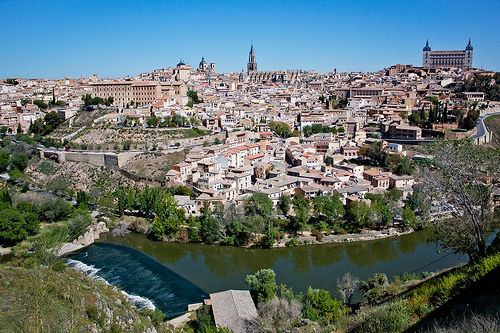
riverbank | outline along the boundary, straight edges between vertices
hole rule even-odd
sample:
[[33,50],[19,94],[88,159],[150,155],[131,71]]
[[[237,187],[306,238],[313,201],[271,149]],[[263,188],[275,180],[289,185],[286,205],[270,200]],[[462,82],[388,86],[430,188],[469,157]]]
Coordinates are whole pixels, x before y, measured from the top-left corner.
[[[322,236],[317,236],[320,234],[313,235],[312,232],[303,232],[301,235],[295,236],[288,235],[277,243],[272,247],[279,247],[294,246],[318,244],[340,243],[370,241],[392,237],[406,235],[411,233],[415,230],[411,228],[409,230],[405,231],[399,228],[389,228],[385,230],[366,230],[360,233],[352,234],[333,234],[321,233]],[[293,244],[289,243],[293,241]]]
[[[321,232],[317,231],[305,231],[299,234],[286,233],[282,238],[277,240],[270,248],[276,248],[292,246],[317,245],[321,244],[344,243],[370,241],[405,235],[409,234],[415,231],[411,226],[407,231],[400,228],[392,227],[391,228],[380,230],[364,230],[360,233],[335,234],[328,231]],[[124,216],[121,220],[110,225],[113,236],[119,236],[129,232],[137,233],[143,235],[147,235],[149,222],[144,218],[128,216]],[[190,242],[187,236],[190,226],[182,226],[178,235],[174,238],[165,238],[162,242],[173,243],[201,243],[199,242]],[[263,234],[254,235],[255,240],[240,248],[265,248],[258,245],[260,240],[264,235]],[[218,243],[214,243],[215,246],[228,247],[224,245]]]
[[101,221],[102,222],[95,222],[91,225],[90,225],[85,233],[81,235],[76,239],[71,242],[66,242],[61,245],[58,251],[58,256],[63,256],[68,253],[76,251],[88,246],[95,242],[95,240],[99,239],[101,233],[109,232],[109,229],[107,228],[105,223]]

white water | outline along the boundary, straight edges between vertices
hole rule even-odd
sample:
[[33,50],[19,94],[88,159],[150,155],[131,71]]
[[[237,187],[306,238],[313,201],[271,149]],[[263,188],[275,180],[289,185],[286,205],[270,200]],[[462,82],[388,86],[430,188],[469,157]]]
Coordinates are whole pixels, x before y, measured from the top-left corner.
[[[67,262],[68,267],[84,272],[89,277],[102,282],[106,283],[108,285],[112,285],[103,278],[97,274],[101,269],[96,268],[92,265],[88,265],[78,260],[68,259]],[[153,310],[156,308],[152,301],[144,297],[136,295],[130,294],[122,290],[121,291],[137,308],[141,310],[146,309]]]

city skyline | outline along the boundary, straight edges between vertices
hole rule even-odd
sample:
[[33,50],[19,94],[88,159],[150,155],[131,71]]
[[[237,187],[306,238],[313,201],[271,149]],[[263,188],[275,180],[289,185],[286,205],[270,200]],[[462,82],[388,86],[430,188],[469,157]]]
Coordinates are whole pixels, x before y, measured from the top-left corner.
[[5,32],[0,38],[3,45],[10,45],[14,51],[0,54],[0,77],[43,77],[52,78],[89,76],[96,73],[101,77],[121,77],[173,66],[181,59],[196,68],[203,55],[206,61],[217,63],[217,72],[238,72],[246,69],[250,45],[253,41],[259,71],[297,69],[330,72],[335,68],[342,72],[360,71],[364,72],[375,71],[398,63],[419,66],[421,62],[421,51],[427,39],[435,50],[463,50],[470,37],[474,46],[474,67],[496,70],[500,67],[496,55],[500,49],[500,44],[495,35],[495,15],[500,7],[498,2],[484,1],[471,8],[464,2],[390,2],[379,4],[368,2],[347,3],[297,2],[290,4],[275,2],[268,4],[261,2],[232,4],[225,2],[209,3],[196,1],[143,4],[131,1],[123,3],[98,1],[63,3],[56,2],[25,2],[3,1]]

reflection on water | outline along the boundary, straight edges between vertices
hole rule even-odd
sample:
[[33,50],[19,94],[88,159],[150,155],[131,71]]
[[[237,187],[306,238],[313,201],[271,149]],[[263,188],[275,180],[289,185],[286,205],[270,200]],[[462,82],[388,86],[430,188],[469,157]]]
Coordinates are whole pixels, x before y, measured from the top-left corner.
[[310,285],[316,288],[321,288],[336,291],[336,279],[348,271],[361,279],[365,279],[377,272],[384,272],[390,277],[415,270],[433,261],[439,260],[424,268],[429,271],[442,269],[466,260],[463,256],[451,255],[444,257],[445,253],[438,254],[436,243],[428,242],[430,231],[421,231],[399,237],[363,242],[314,245],[289,248],[265,249],[248,249],[229,247],[212,246],[200,244],[187,244],[156,242],[149,240],[141,235],[130,233],[122,237],[113,238],[110,234],[104,236],[100,241],[125,245],[142,251],[155,259],[174,272],[210,293],[231,288],[245,288],[244,280],[246,275],[262,268],[274,268],[279,283],[284,283],[298,291],[303,291]]

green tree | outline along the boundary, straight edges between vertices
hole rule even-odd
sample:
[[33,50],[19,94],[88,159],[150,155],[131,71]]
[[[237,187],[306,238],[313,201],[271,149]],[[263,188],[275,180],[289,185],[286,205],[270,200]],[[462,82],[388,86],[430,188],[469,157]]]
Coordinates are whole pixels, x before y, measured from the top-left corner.
[[345,214],[345,210],[343,204],[340,199],[338,195],[332,195],[329,194],[321,196],[317,196],[313,198],[313,202],[316,218],[326,221],[329,225],[333,225],[338,223],[342,218]]
[[295,231],[303,231],[309,220],[311,216],[311,210],[310,201],[303,196],[297,195],[292,201],[295,214],[292,218],[292,226]]
[[280,137],[283,138],[287,138],[293,136],[293,132],[291,130],[289,125],[285,123],[281,122],[270,122],[269,125],[270,129],[274,132]]
[[44,118],[45,124],[45,130],[46,134],[50,133],[56,129],[60,124],[64,122],[63,116],[58,113],[53,111],[49,112],[49,114],[48,112]]
[[278,206],[281,211],[283,214],[283,215],[287,216],[290,210],[292,202],[290,195],[286,194],[283,194],[280,198],[278,202]]
[[414,228],[417,228],[417,219],[415,214],[408,205],[406,205],[403,210],[402,215],[403,226],[406,228],[410,226]]
[[89,200],[89,196],[85,191],[81,190],[79,190],[76,195],[76,199],[77,205],[78,208],[89,209],[89,204],[88,206]]
[[220,232],[221,231],[218,225],[216,220],[213,215],[208,203],[205,202],[203,207],[199,218],[200,222],[200,235],[204,241],[208,244],[216,243],[215,242],[219,241],[221,237]]
[[9,164],[9,160],[10,158],[8,153],[4,151],[0,151],[0,172],[4,172],[6,171]]
[[253,298],[259,303],[265,303],[271,299],[276,295],[277,287],[276,280],[276,276],[275,272],[271,269],[262,269],[251,275],[247,275],[245,281],[249,288]]
[[247,215],[267,217],[271,215],[273,207],[273,203],[266,194],[256,192],[246,200],[244,204],[245,212]]
[[11,166],[21,171],[25,171],[23,170],[27,168],[28,158],[25,152],[16,152],[11,156],[10,161]]
[[157,240],[161,240],[165,235],[171,237],[175,235],[180,228],[180,226],[184,220],[185,214],[184,209],[177,208],[177,203],[174,198],[170,193],[164,193],[159,195],[159,196],[155,202],[154,209],[155,216],[152,223],[150,235]]
[[0,244],[10,246],[14,245],[22,240],[28,236],[29,232],[25,221],[21,213],[17,210],[13,208],[7,208],[0,211]]
[[365,202],[357,201],[353,201],[348,204],[346,218],[349,224],[347,225],[353,230],[359,230],[369,225],[370,225],[371,210],[369,206]]

